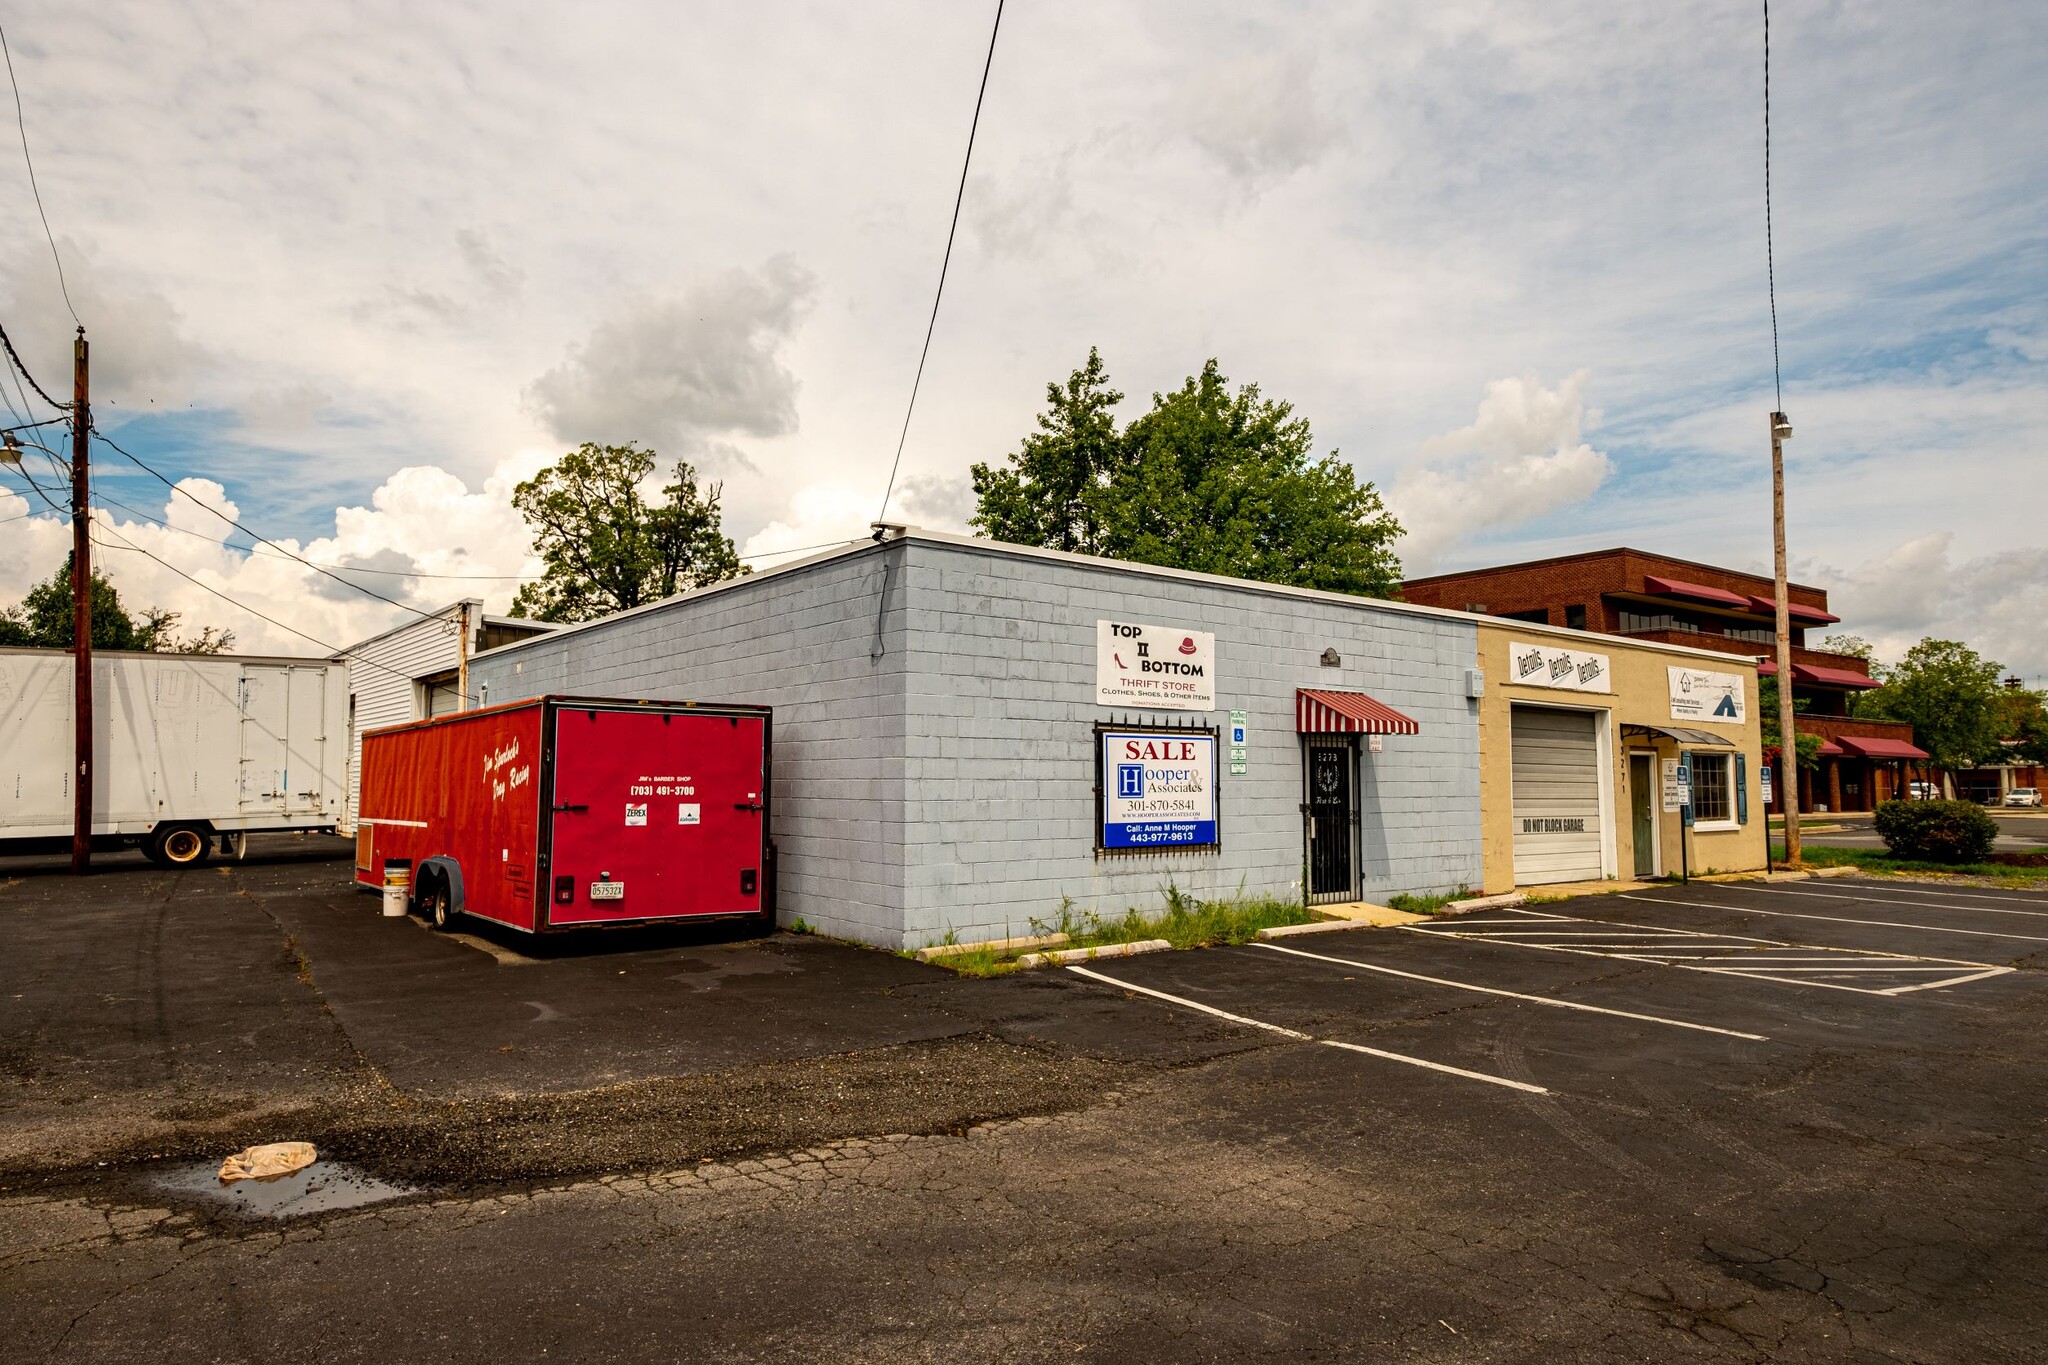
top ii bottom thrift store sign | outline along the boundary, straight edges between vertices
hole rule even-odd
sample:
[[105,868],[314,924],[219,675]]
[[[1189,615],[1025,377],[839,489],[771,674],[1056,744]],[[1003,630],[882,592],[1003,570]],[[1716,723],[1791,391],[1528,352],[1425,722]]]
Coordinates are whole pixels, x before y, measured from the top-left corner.
[[1100,847],[1105,850],[1138,850],[1218,846],[1216,803],[1217,740],[1213,733],[1176,731],[1105,731],[1100,734],[1101,790]]
[[1216,708],[1215,634],[1156,625],[1099,620],[1097,628],[1097,703],[1101,705],[1209,711]]

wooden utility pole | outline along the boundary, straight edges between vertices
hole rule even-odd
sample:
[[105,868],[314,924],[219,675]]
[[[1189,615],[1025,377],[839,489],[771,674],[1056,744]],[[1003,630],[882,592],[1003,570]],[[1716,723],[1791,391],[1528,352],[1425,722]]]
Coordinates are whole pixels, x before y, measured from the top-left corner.
[[1788,417],[1782,412],[1770,413],[1773,492],[1775,608],[1777,672],[1780,734],[1781,804],[1785,814],[1786,863],[1796,868],[1801,861],[1799,818],[1799,769],[1796,739],[1785,520],[1783,442],[1793,432]]
[[458,711],[470,710],[469,697],[469,661],[471,634],[471,605],[467,600],[460,604],[458,658]]
[[90,872],[93,813],[93,699],[89,473],[88,468],[90,419],[89,398],[89,347],[81,324],[74,343],[74,398],[71,407],[72,442],[71,483],[73,540],[72,575],[74,650],[75,724],[74,823],[71,862],[74,876]]

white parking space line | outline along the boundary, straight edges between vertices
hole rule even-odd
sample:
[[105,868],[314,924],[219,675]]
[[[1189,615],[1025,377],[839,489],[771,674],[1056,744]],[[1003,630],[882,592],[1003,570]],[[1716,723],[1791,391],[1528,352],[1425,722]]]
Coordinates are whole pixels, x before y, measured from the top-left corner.
[[1121,980],[1097,971],[1076,965],[1069,965],[1067,970],[1098,981],[1196,1010],[1232,1022],[1273,1032],[1302,1041],[1314,1041],[1311,1035],[1277,1025],[1234,1014],[1206,1004],[1168,993]]
[[1989,900],[2010,904],[2037,904],[2048,908],[2048,899],[2037,896],[2029,900],[2029,893],[2018,891],[2001,892],[1996,895],[1947,890],[1934,891],[1887,885],[1875,887],[1868,883],[1838,882],[1823,885],[1839,886],[1843,890],[1880,889],[1889,894],[1895,894],[1930,897],[1947,897],[1953,899]]
[[[1616,932],[1574,939],[1559,938],[1560,929],[1551,924],[1531,924],[1517,932],[1464,933],[1454,922],[1441,921],[1400,926],[1404,931],[1569,954],[1598,957],[1870,995],[1891,995],[1964,983],[2011,972],[2014,968],[1974,961],[1820,945],[1805,945],[1749,936],[1649,926],[1637,930],[1616,921],[1577,919],[1568,923],[1600,926]],[[1651,901],[1697,909],[1781,915],[1794,918],[1831,918],[1770,911],[1753,911],[1753,907],[1629,894],[1622,899]],[[1846,985],[1840,969],[1851,966],[1873,967],[1866,984]],[[1933,982],[1916,979],[1927,974],[1939,976]],[[1883,984],[1887,974],[1896,984]]]
[[1289,948],[1270,943],[1259,943],[1252,946],[1309,959],[1461,990],[1497,996],[1548,1006],[1618,1017],[1757,1041],[1768,1041],[1766,1035],[1729,1029],[1682,1020],[1598,1006],[1546,996],[1533,995],[1411,972],[1361,961]]
[[1543,1086],[1465,1069],[1353,1043],[1325,1039],[1319,1041],[1324,1045],[1361,1053],[1389,1060],[1406,1063],[1465,1078],[1496,1084],[1528,1093],[1546,1095],[1552,1092]]
[[[1932,904],[1899,902],[1876,896],[1848,895],[1820,892],[1790,890],[1778,887],[1756,886],[1741,889],[1770,894],[1796,896],[1850,903],[1863,902],[1891,906],[1897,910],[1946,909],[1972,913],[1992,913],[2048,919],[2048,910],[2029,910],[1995,906],[1986,906],[1949,903]],[[1736,888],[1716,885],[1715,890],[1732,890]]]
[[1546,1094],[1552,1093],[1545,1087],[1507,1078],[1469,1070],[1408,1055],[1330,1039],[1315,1039],[1309,1034],[1232,1013],[1183,997],[1141,986],[1078,965],[1070,965],[1067,970],[1100,982],[1189,1008],[1233,1022],[1261,1029],[1299,1040],[1309,1041],[1529,1093]]
[[1683,904],[1696,908],[1720,909],[1737,913],[1860,925],[1868,927],[1892,927],[1931,933],[1993,938],[2038,943],[2048,943],[2048,937],[2034,936],[1906,922],[1876,921],[1859,918],[1762,909],[1758,907],[1728,903],[1703,905],[1699,902],[1671,901],[1661,898],[1626,894],[1621,899],[1638,900],[1663,900],[1667,903]]

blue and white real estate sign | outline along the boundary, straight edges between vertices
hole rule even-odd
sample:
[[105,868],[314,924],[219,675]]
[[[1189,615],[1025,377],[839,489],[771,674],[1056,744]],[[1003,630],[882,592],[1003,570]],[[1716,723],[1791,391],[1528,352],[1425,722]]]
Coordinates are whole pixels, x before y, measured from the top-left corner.
[[1176,732],[1111,731],[1102,733],[1102,847],[1106,849],[1142,849],[1213,846],[1218,843],[1215,796],[1218,747],[1214,735]]

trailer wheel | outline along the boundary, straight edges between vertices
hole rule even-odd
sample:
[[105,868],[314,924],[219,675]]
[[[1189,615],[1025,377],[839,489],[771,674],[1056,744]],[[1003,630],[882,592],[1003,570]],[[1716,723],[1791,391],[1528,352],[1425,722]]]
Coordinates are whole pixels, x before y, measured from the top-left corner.
[[198,866],[206,861],[211,851],[211,840],[205,831],[193,825],[172,824],[159,827],[153,831],[145,847],[145,854],[160,866],[175,868]]
[[422,912],[435,930],[445,932],[451,929],[455,916],[452,907],[452,895],[447,881],[444,877],[434,876],[421,889],[419,900]]

